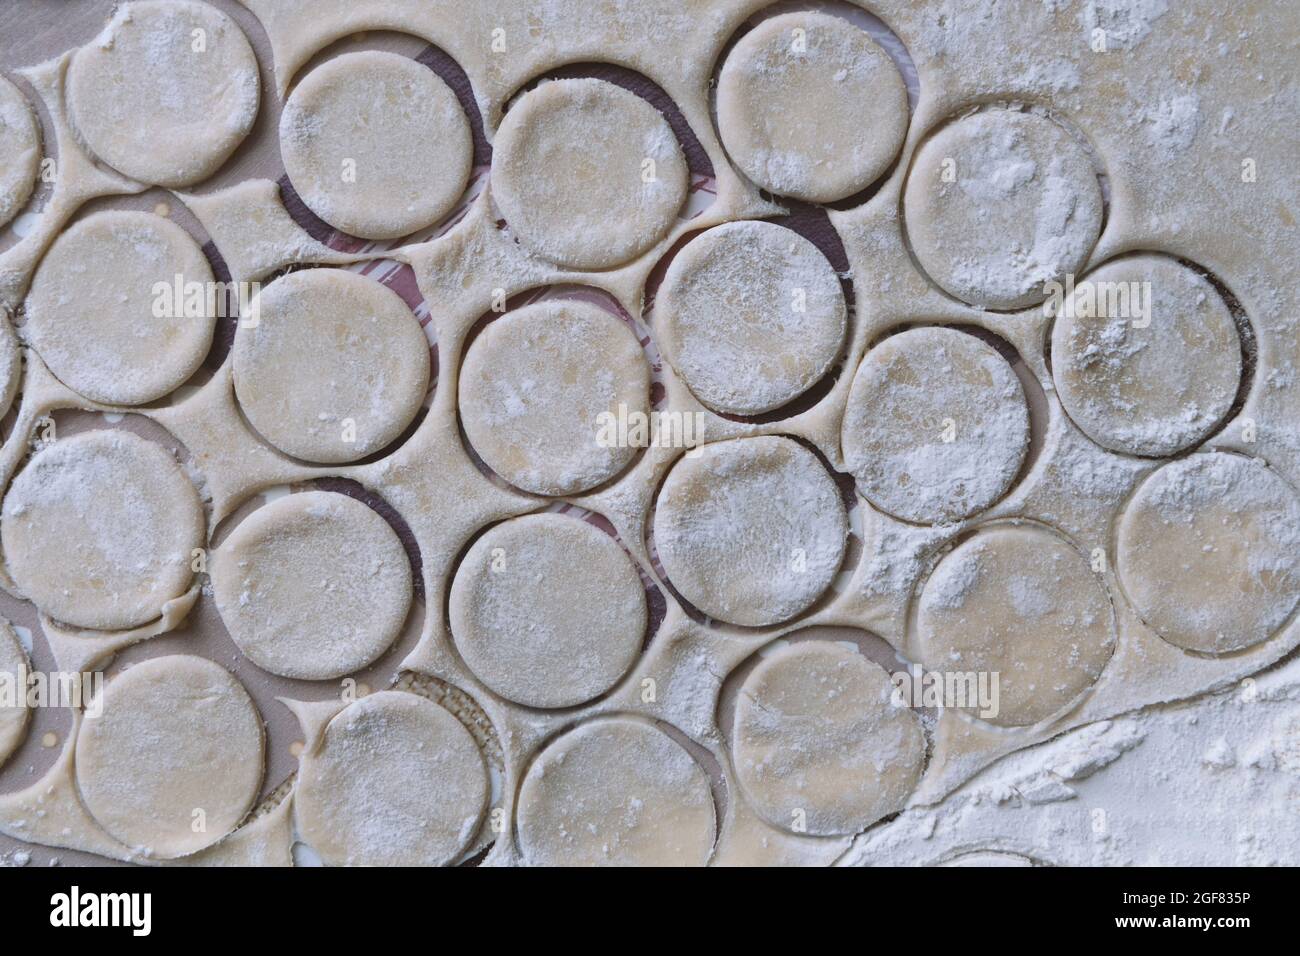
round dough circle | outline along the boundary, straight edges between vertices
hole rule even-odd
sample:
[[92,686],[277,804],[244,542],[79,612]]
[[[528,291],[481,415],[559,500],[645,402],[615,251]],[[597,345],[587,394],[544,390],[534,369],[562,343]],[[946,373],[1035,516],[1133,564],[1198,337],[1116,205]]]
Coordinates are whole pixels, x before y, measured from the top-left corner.
[[927,748],[918,717],[909,709],[892,704],[893,685],[883,668],[841,644],[820,640],[794,643],[767,655],[744,681],[738,696],[733,734],[736,775],[751,805],[771,824],[789,830],[795,822],[805,823],[808,834],[821,836],[853,834],[901,808],[919,780]]
[[648,363],[638,340],[626,324],[594,304],[575,301],[556,301],[519,308],[488,324],[468,348],[458,382],[461,420],[472,447],[490,468],[520,489],[543,495],[572,495],[590,490],[617,476],[635,458],[637,447],[609,441],[602,431],[603,416],[646,415],[650,411]]
[[23,361],[18,338],[7,318],[0,314],[0,418],[7,414],[17,396],[23,374]]
[[711,855],[716,832],[716,814],[708,777],[690,753],[669,735],[644,720],[628,717],[601,717],[582,724],[550,743],[532,763],[520,788],[517,815],[519,844],[526,861],[533,866],[704,866]]
[[[1239,389],[1243,363],[1240,338],[1230,308],[1210,282],[1192,270],[1165,256],[1139,255],[1109,263],[1088,274],[1058,312],[1052,334],[1053,379],[1065,410],[1084,433],[1106,449],[1134,455],[1166,456],[1202,442],[1228,414]],[[1081,294],[1096,294],[1095,309]],[[1147,313],[1142,315],[1138,302],[1146,302]]]
[[[997,526],[977,532],[940,560],[920,594],[916,628],[920,662],[928,672],[989,674],[998,673],[997,714],[981,718],[1006,728],[1032,725],[1058,714],[1094,684],[1114,650],[1115,635],[1113,610],[1104,588],[1082,555],[1049,531],[1029,526]],[[979,706],[958,707],[978,718]]]
[[815,245],[793,231],[774,224],[750,221],[730,223],[708,230],[685,246],[672,262],[656,298],[655,323],[665,354],[694,394],[706,407],[723,414],[756,415],[781,407],[805,392],[829,371],[842,348],[848,317],[843,291],[833,267]]
[[[208,261],[196,241],[183,228],[153,213],[105,210],[80,221],[58,237],[39,264],[26,301],[25,335],[52,373],[71,388],[95,402],[131,406],[159,399],[186,382],[199,369],[210,350],[216,322],[214,309],[203,307],[201,315],[186,314],[187,286],[200,282],[207,291],[215,280]],[[161,298],[154,289],[160,284],[168,290]],[[182,277],[179,298],[176,277]]]
[[772,193],[817,203],[835,202],[860,192],[886,172],[903,144],[909,121],[908,95],[903,77],[887,53],[863,29],[837,16],[812,12],[780,15],[758,24],[736,44],[720,72],[716,94],[720,136],[732,160],[753,182]]
[[[243,685],[219,665],[195,656],[168,656],[136,663],[108,682],[88,712],[100,707],[100,715],[86,717],[77,736],[75,755],[76,780],[85,806],[104,830],[117,841],[162,860],[194,853],[219,841],[244,819],[258,796],[264,765],[264,735],[261,717]],[[205,826],[196,833],[194,825],[201,818]]]
[[279,498],[248,516],[213,553],[210,570],[216,605],[230,635],[244,655],[268,673],[311,681],[341,677],[373,663],[391,646],[403,627],[412,601],[412,571],[400,539],[386,521],[366,505],[341,493],[305,492]]
[[916,523],[934,523],[961,520],[987,508],[1009,491],[1025,459],[1030,439],[1029,411],[1024,391],[1012,367],[994,348],[969,333],[947,328],[931,327],[908,330],[887,338],[868,353],[853,380],[843,423],[842,444],[847,469],[856,476],[860,491],[873,505],[899,518]]
[[238,402],[252,425],[265,440],[287,454],[308,462],[336,464],[358,460],[378,451],[397,439],[418,413],[430,383],[430,345],[417,319],[397,293],[357,273],[336,269],[310,269],[285,275],[260,291],[253,304],[261,312],[256,325],[241,322],[235,337],[233,375]]
[[548,708],[578,705],[608,690],[626,673],[642,650],[648,615],[644,588],[632,562],[614,539],[586,521],[553,514],[535,514],[512,519],[492,527],[474,543],[457,569],[450,591],[449,614],[453,639],[468,667],[484,684],[503,697],[528,706]]
[[1103,215],[1103,197],[1094,166],[1087,150],[1056,122],[1037,114],[995,109],[975,113],[950,123],[925,142],[918,151],[904,190],[905,222],[913,253],[933,281],[954,297],[977,306],[1012,310],[1041,302],[1049,295],[1044,285],[1080,271],[1099,236]]
[[682,457],[670,471],[658,498],[654,522],[655,545],[668,578],[684,598],[709,617],[744,626],[763,626],[786,621],[805,611],[826,591],[839,571],[846,550],[847,518],[838,488],[817,457],[793,439],[763,436],[730,440],[702,446],[693,457]]
[[[432,70],[410,58],[387,52],[368,51],[341,55],[309,73],[289,97],[280,120],[281,153],[290,181],[307,206],[327,223],[352,235],[373,239],[390,239],[408,235],[440,221],[451,211],[469,183],[473,151],[470,125],[454,93]],[[349,169],[355,178],[344,178]]]
[[191,185],[213,174],[247,136],[257,115],[260,91],[257,60],[243,32],[234,21],[207,3],[145,0],[121,5],[100,36],[75,52],[67,71],[67,96],[70,115],[78,132],[95,155],[131,179],[175,189]]
[[9,622],[0,619],[0,679],[10,683],[15,690],[14,701],[0,700],[0,767],[23,741],[29,718],[29,709],[26,702],[27,677],[30,667],[26,652]]
[[26,98],[12,82],[0,75],[0,227],[5,226],[24,206],[34,190],[41,157],[41,130],[34,113]]
[[628,262],[665,237],[686,202],[689,167],[669,122],[657,109],[633,93],[597,78],[547,81],[520,98],[505,115],[494,144],[491,186],[493,196],[512,233],[531,251],[559,265],[576,269],[602,269]]
[[1126,593],[1143,620],[1165,641],[1187,650],[1215,654],[1241,650],[1266,640],[1284,624],[1300,600],[1300,500],[1290,486],[1262,462],[1233,454],[1212,452],[1193,455],[1160,467],[1141,484],[1119,520],[1117,536],[1117,572]]
[[128,629],[159,618],[166,603],[183,594],[193,581],[192,551],[204,545],[205,517],[197,492],[173,457],[159,445],[122,430],[96,430],[64,438],[38,452],[15,478],[3,500],[0,535],[8,569],[22,594],[50,617],[73,626],[106,630]]
[[479,828],[490,792],[484,757],[468,730],[448,711],[418,694],[384,690],[352,703],[329,721],[318,749],[302,756],[295,798],[296,821],[303,838],[329,866],[441,866],[453,862],[466,851]]

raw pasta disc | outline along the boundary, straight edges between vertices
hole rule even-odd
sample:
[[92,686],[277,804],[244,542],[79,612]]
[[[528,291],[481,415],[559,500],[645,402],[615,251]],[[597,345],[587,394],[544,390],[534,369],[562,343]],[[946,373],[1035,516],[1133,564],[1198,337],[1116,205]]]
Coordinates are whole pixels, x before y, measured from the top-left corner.
[[17,336],[9,322],[4,316],[0,314],[0,418],[7,414],[17,396],[23,374],[23,360]]
[[29,709],[27,705],[27,677],[30,667],[26,652],[8,621],[0,620],[0,688],[7,684],[12,692],[12,699],[8,693],[0,694],[0,767],[23,741],[29,718]]
[[12,82],[0,75],[0,227],[4,226],[19,212],[33,192],[41,159],[41,130],[27,99]]

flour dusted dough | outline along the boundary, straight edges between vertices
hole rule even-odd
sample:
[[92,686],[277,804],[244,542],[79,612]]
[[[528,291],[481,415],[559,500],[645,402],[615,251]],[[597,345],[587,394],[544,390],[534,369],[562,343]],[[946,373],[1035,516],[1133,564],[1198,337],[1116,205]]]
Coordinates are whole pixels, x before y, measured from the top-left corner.
[[959,119],[937,131],[918,151],[905,188],[905,223],[915,256],[933,281],[954,297],[976,305],[998,309],[1018,308],[1044,301],[1048,294],[1043,285],[1080,271],[1097,240],[1103,216],[1103,197],[1090,153],[1063,128],[1043,115],[991,108]]
[[854,378],[843,423],[842,444],[847,468],[857,476],[859,490],[874,506],[903,519],[921,524],[960,520],[987,508],[1007,492],[1021,468],[1029,443],[1029,414],[1024,392],[1013,369],[997,351],[973,335],[953,329],[932,327],[907,330],[886,339],[869,352]]
[[73,56],[67,75],[68,106],[76,129],[93,152],[116,170],[141,182],[176,188],[192,185],[215,172],[249,133],[257,114],[259,99],[258,64],[248,41],[235,22],[209,4],[176,0],[169,2],[148,1],[122,4],[102,33]]
[[655,303],[655,324],[664,353],[702,404],[722,414],[755,415],[775,409],[798,397],[826,374],[840,352],[845,334],[847,310],[840,282],[831,264],[811,242],[791,230],[768,222],[735,222],[716,227],[695,238],[673,259]]
[[856,650],[828,641],[802,641],[768,654],[746,678],[737,700],[733,737],[735,770],[748,800],[768,822],[788,830],[799,825],[812,835],[851,834],[900,809],[921,776],[927,748],[918,717],[908,708],[893,705],[890,675]]
[[7,684],[13,691],[12,703],[0,698],[0,767],[22,742],[29,719],[29,710],[26,704],[27,688],[27,675],[30,667],[26,652],[10,624],[0,619],[0,686]]
[[[1102,585],[1083,556],[1051,532],[1031,526],[994,526],[972,535],[940,561],[921,592],[916,619],[916,636],[922,665],[929,671],[998,674],[998,713],[983,718],[1000,726],[1028,726],[1055,715],[1094,684],[1111,655],[1115,642],[1113,609]],[[978,716],[978,705],[962,708]]]
[[708,778],[691,754],[669,735],[644,720],[628,717],[603,717],[583,723],[549,744],[536,758],[524,778],[519,794],[517,826],[520,846],[527,863],[537,866],[705,866],[712,852],[717,819]]
[[754,183],[773,193],[819,204],[844,199],[866,188],[886,171],[903,143],[909,120],[907,92],[903,78],[886,52],[861,28],[837,16],[818,13],[791,13],[765,20],[746,34],[729,54],[718,79],[717,102],[720,135],[732,160]]
[[[1084,277],[1073,300],[1057,315],[1052,334],[1052,375],[1063,406],[1075,424],[1097,443],[1116,452],[1161,457],[1193,446],[1205,438],[1227,415],[1238,391],[1242,369],[1242,349],[1234,319],[1225,301],[1209,281],[1170,257],[1141,254],[1106,264]],[[1143,301],[1151,311],[1144,316],[1137,307]],[[1088,302],[1084,295],[1095,296],[1095,304]]]
[[394,642],[406,619],[412,599],[412,575],[409,560],[396,533],[384,519],[364,504],[345,495],[328,492],[306,492],[282,497],[248,515],[213,554],[210,569],[216,606],[233,640],[247,657],[267,671],[285,677],[318,680],[340,677],[371,664]]
[[279,450],[305,461],[333,464],[354,461],[382,449],[400,436],[419,411],[428,387],[430,372],[429,343],[413,313],[396,293],[372,279],[340,269],[311,269],[286,275],[262,289],[255,301],[261,314],[256,325],[241,321],[234,345],[234,386],[241,408],[259,434]]
[[80,627],[109,630],[130,628],[159,618],[165,604],[185,592],[192,580],[192,550],[203,546],[205,520],[198,494],[175,460],[161,446],[125,431],[96,430],[64,438],[38,452],[14,480],[4,498],[0,534],[8,569],[22,594],[54,619]]
[[647,611],[644,588],[632,562],[613,538],[583,520],[551,514],[536,514],[513,519],[493,527],[476,541],[461,563],[451,587],[449,610],[453,639],[467,665],[488,687],[510,700],[534,707],[561,707],[579,704],[611,688],[635,661],[645,638]]
[[1241,650],[1267,639],[1287,620],[1300,600],[1300,500],[1290,485],[1259,460],[1222,452],[1193,455],[1166,465],[1150,475],[1138,489],[1118,521],[1117,570],[1125,591],[1143,620],[1165,640],[1188,650],[1216,654]]
[[0,315],[0,418],[7,414],[17,396],[23,374],[23,360],[17,336],[7,319]]
[[195,656],[167,656],[135,664],[108,682],[83,723],[76,742],[75,765],[78,788],[86,808],[111,837],[156,859],[171,859],[193,853],[217,842],[239,824],[256,801],[263,774],[264,735],[261,717],[243,686],[219,665]]
[[[130,211],[104,211],[89,216],[60,235],[39,265],[26,301],[25,336],[53,373],[69,387],[94,401],[132,406],[161,398],[186,382],[200,366],[211,348],[216,312],[206,294],[215,278],[200,247],[183,228],[155,214]],[[192,300],[184,286],[199,282],[205,294]],[[176,297],[176,277],[180,275],[182,296]]]
[[470,732],[449,711],[416,694],[385,690],[350,704],[328,723],[318,750],[303,755],[294,799],[297,824],[301,836],[329,866],[440,866],[453,862],[469,847],[482,819],[489,793],[486,764]]
[[655,545],[670,582],[687,601],[711,617],[739,625],[761,626],[783,622],[807,610],[828,587],[839,570],[846,548],[847,519],[837,486],[816,456],[794,440],[763,435],[709,444],[682,458],[669,473],[661,491],[654,520]]
[[409,58],[388,52],[367,51],[342,55],[313,70],[300,82],[286,104],[280,120],[280,146],[287,173],[300,197],[320,218],[346,233],[373,239],[398,238],[434,224],[450,212],[468,184],[473,154],[470,125],[454,93],[431,69]]
[[645,415],[649,412],[649,368],[639,341],[624,322],[595,305],[577,301],[554,301],[520,308],[488,324],[474,340],[465,357],[459,383],[460,418],[473,448],[492,470],[525,491],[546,495],[578,494],[596,487],[618,475],[634,457],[638,448],[602,439],[602,417]]
[[600,269],[622,264],[645,252],[668,233],[687,199],[688,169],[683,152],[667,120],[649,102],[611,83],[592,78],[548,81],[518,99],[505,116],[494,143],[491,187],[495,201],[511,230],[529,250],[561,266],[578,269]]
[[31,107],[26,98],[12,82],[0,75],[0,227],[5,226],[19,211],[27,201],[34,189],[41,156],[41,131]]

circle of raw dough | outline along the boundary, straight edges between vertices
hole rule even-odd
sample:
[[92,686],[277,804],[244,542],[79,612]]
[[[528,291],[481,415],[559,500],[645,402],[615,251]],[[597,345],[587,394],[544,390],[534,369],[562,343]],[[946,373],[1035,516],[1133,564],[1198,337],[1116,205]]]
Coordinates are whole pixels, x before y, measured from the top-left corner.
[[925,758],[926,745],[918,717],[909,709],[892,703],[893,685],[887,672],[857,651],[837,643],[819,640],[794,643],[767,655],[746,678],[739,692],[732,737],[737,778],[751,805],[771,824],[788,830],[803,824],[811,835],[851,834],[900,809],[918,782]]
[[931,327],[908,330],[887,338],[868,352],[853,381],[843,423],[842,444],[847,469],[856,476],[860,491],[873,505],[899,518],[919,524],[961,520],[990,506],[1007,492],[1019,472],[1029,446],[1029,413],[1024,391],[1012,367],[995,349],[971,334],[949,328]]
[[704,866],[711,855],[716,832],[716,814],[708,777],[692,755],[671,736],[644,720],[628,717],[602,717],[583,723],[554,740],[537,756],[524,778],[518,798],[517,825],[520,848],[527,862],[535,866]]
[[412,600],[412,572],[402,543],[390,525],[368,506],[346,495],[330,492],[305,492],[279,498],[248,516],[213,553],[210,571],[216,606],[232,639],[249,659],[268,672],[290,678],[320,680],[341,677],[373,663],[391,646],[403,627]]
[[492,527],[474,543],[457,569],[450,591],[449,615],[454,642],[470,670],[492,690],[508,699],[528,706],[550,708],[577,705],[607,691],[625,674],[640,653],[647,624],[646,594],[634,565],[614,539],[586,521],[553,514],[535,514],[512,519]]
[[369,51],[341,55],[307,74],[288,99],[280,120],[281,153],[290,181],[307,206],[324,221],[346,233],[372,239],[390,239],[407,235],[438,222],[451,211],[468,184],[472,163],[472,136],[469,123],[454,93],[432,70],[410,58],[387,52]]
[[[200,283],[205,291],[212,288],[213,272],[200,247],[182,227],[149,212],[102,211],[80,221],[58,237],[39,264],[26,301],[25,336],[53,374],[67,386],[96,402],[131,406],[159,399],[186,382],[199,368],[210,350],[217,318],[205,301],[197,310],[188,308],[191,283]],[[179,297],[175,277],[181,276]]]
[[805,392],[828,372],[841,350],[848,316],[843,291],[834,269],[817,247],[799,234],[778,225],[753,221],[724,224],[705,232],[685,246],[673,260],[657,296],[655,322],[665,354],[696,397],[709,408],[722,414],[756,415],[781,407]]
[[260,291],[253,302],[260,315],[256,324],[240,322],[234,345],[233,380],[239,404],[251,424],[265,440],[287,454],[309,462],[335,464],[359,460],[385,447],[400,436],[421,408],[430,378],[430,347],[419,322],[398,294],[370,278],[341,269],[310,269],[285,275]]
[[808,609],[825,592],[839,570],[846,550],[847,519],[837,486],[815,455],[792,439],[764,435],[709,444],[676,462],[664,483],[658,499],[654,521],[655,546],[669,580],[685,599],[708,616],[742,626],[763,626],[786,621]]
[[[1243,364],[1240,338],[1230,308],[1210,282],[1192,270],[1165,256],[1140,255],[1105,264],[1085,277],[1057,315],[1052,334],[1053,380],[1065,411],[1084,433],[1106,449],[1135,455],[1165,456],[1193,446],[1208,436],[1230,411],[1239,387]],[[1083,296],[1096,296],[1094,306]],[[1146,302],[1145,316],[1138,303]]]
[[688,169],[684,154],[667,120],[656,108],[629,91],[598,79],[566,79],[545,82],[519,99],[506,114],[494,144],[491,187],[496,202],[514,235],[531,251],[559,265],[576,269],[601,269],[625,263],[649,249],[667,234],[687,199]]
[[1081,270],[1099,235],[1104,210],[1101,188],[1089,153],[1072,135],[1045,116],[995,108],[969,115],[948,124],[920,147],[907,180],[904,197],[905,223],[914,255],[932,280],[951,295],[973,305],[999,309],[1015,309],[1043,301],[1048,294],[1045,284]]
[[0,418],[7,414],[17,396],[22,377],[23,363],[19,342],[11,324],[4,315],[0,313]]
[[1300,501],[1291,487],[1261,461],[1221,452],[1192,455],[1159,468],[1141,484],[1119,520],[1116,543],[1117,572],[1126,593],[1143,620],[1165,641],[1187,650],[1217,654],[1240,650],[1262,642],[1282,627],[1300,600]]
[[41,157],[41,130],[27,99],[12,82],[0,75],[0,227],[4,226],[19,212],[33,192]]
[[459,379],[461,420],[472,447],[490,468],[520,489],[544,495],[574,495],[595,488],[619,474],[633,460],[638,447],[605,434],[604,422],[648,414],[650,372],[640,343],[626,324],[596,305],[576,301],[556,301],[519,308],[486,325],[467,351]]
[[352,703],[329,721],[318,749],[302,756],[294,808],[300,834],[328,866],[443,866],[456,860],[470,845],[482,819],[490,791],[484,757],[469,731],[446,709],[419,695],[397,691],[381,691]]
[[39,451],[16,477],[5,495],[0,523],[0,537],[8,569],[22,594],[50,617],[73,626],[106,630],[129,629],[161,617],[165,604],[182,594],[193,582],[192,551],[204,545],[205,516],[197,492],[173,457],[159,445],[123,430],[98,430],[63,438]]
[[861,28],[837,16],[810,12],[779,15],[757,25],[736,44],[720,72],[716,94],[720,136],[732,160],[753,182],[772,193],[818,203],[838,201],[864,190],[888,169],[902,145],[909,122],[908,96],[903,78],[888,54]]
[[14,689],[13,700],[0,700],[0,765],[1,767],[23,740],[29,717],[29,709],[26,704],[27,676],[29,672],[29,664],[26,652],[9,623],[0,618],[0,679]]
[[264,735],[261,717],[243,685],[219,665],[195,656],[179,655],[151,659],[132,666],[107,683],[91,706],[78,734],[75,752],[76,779],[83,803],[102,828],[117,841],[159,859],[178,858],[210,846],[237,827],[257,799],[264,768]]
[[944,556],[922,589],[916,628],[920,661],[928,672],[984,675],[991,691],[993,674],[998,673],[997,714],[982,714],[977,704],[956,708],[1000,726],[1016,727],[1034,724],[1056,715],[1094,684],[1111,655],[1115,641],[1113,610],[1104,588],[1082,555],[1049,531],[1029,526],[997,526],[977,532]]
[[123,3],[98,38],[77,50],[66,73],[68,106],[75,127],[95,155],[131,179],[175,189],[191,185],[213,174],[243,141],[253,126],[259,104],[258,64],[248,40],[235,22],[208,4],[178,0]]

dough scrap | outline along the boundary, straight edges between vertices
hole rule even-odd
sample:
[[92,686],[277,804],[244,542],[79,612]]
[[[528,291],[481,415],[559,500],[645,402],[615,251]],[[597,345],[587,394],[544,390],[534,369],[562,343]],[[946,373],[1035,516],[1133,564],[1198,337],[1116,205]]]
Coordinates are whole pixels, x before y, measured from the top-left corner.
[[[215,302],[208,301],[214,278],[209,262],[194,239],[180,226],[152,213],[111,210],[90,215],[60,235],[40,262],[27,297],[23,333],[49,368],[66,385],[95,402],[132,406],[162,398],[186,382],[199,368],[210,351],[216,320]],[[200,282],[205,294],[195,299],[185,288]],[[181,297],[177,296],[176,276],[181,276]]]
[[897,517],[916,523],[936,523],[960,520],[985,509],[1005,495],[1017,477],[1028,449],[1030,434],[1029,411],[1024,391],[1011,365],[993,348],[970,333],[939,327],[909,329],[885,339],[867,354],[853,381],[843,422],[842,445],[847,469],[856,476],[859,490],[873,505]]
[[583,723],[549,744],[534,760],[521,785],[517,810],[518,841],[526,862],[535,866],[705,866],[712,852],[716,829],[716,814],[708,777],[690,753],[669,735],[644,720],[628,717],[602,717]]
[[634,459],[638,449],[602,438],[602,416],[647,415],[650,409],[650,371],[640,343],[625,323],[594,304],[575,301],[553,301],[520,308],[488,324],[472,343],[465,356],[459,380],[460,420],[475,451],[494,472],[523,490],[544,495],[571,495],[588,491],[615,477]]
[[4,226],[19,213],[30,197],[34,189],[41,159],[41,130],[34,113],[26,98],[12,82],[0,75],[0,227]]
[[847,519],[837,486],[816,456],[792,439],[762,435],[703,445],[693,457],[684,457],[671,469],[659,495],[654,521],[655,546],[669,580],[685,599],[710,617],[743,626],[763,626],[786,621],[808,609],[827,590],[840,568],[846,549]]
[[212,554],[210,571],[216,606],[232,639],[249,659],[268,672],[284,677],[319,680],[341,677],[371,664],[391,646],[404,625],[412,600],[412,571],[401,541],[387,522],[365,504],[340,493],[312,491],[280,497],[249,515]]
[[796,232],[770,223],[748,221],[723,224],[696,237],[674,258],[656,298],[655,325],[663,352],[694,394],[707,407],[722,414],[756,415],[781,407],[805,392],[828,372],[842,349],[848,313],[837,273],[818,248]]
[[22,594],[55,620],[81,627],[106,630],[129,629],[160,617],[165,604],[184,593],[193,580],[192,551],[204,545],[205,517],[197,492],[176,461],[159,445],[122,430],[96,430],[63,438],[39,451],[15,478],[4,498],[0,526],[0,538],[9,571]]
[[910,121],[905,81],[890,57],[864,29],[838,16],[802,11],[773,17],[757,25],[735,45],[719,74],[717,93],[718,131],[731,159],[753,182],[772,193],[816,203],[836,202],[862,191],[886,171],[900,150]]
[[626,673],[639,654],[645,638],[648,611],[644,588],[631,560],[614,539],[586,521],[553,514],[535,514],[512,519],[491,528],[474,543],[459,566],[451,587],[449,608],[452,636],[461,655],[473,673],[497,694],[527,706],[549,708],[570,706],[585,702],[609,689]]
[[9,622],[0,619],[0,681],[11,686],[13,693],[12,703],[6,699],[0,699],[0,767],[23,741],[30,715],[27,705],[27,677],[30,667],[27,654]]
[[1262,642],[1278,630],[1300,602],[1300,500],[1290,485],[1259,460],[1222,452],[1208,452],[1177,460],[1158,469],[1141,484],[1119,519],[1116,543],[1118,576],[1139,615],[1163,640],[1187,650],[1215,655],[1240,650]]
[[397,293],[363,275],[339,269],[310,269],[285,275],[262,289],[253,301],[260,314],[257,324],[241,322],[235,337],[233,375],[239,405],[261,437],[280,450],[304,461],[333,464],[355,461],[380,450],[398,438],[417,415],[429,386],[431,349],[418,320]]
[[633,93],[597,78],[546,81],[517,100],[506,115],[494,141],[491,187],[496,203],[513,234],[531,251],[559,265],[576,269],[603,269],[630,261],[665,237],[686,202],[689,176],[685,157],[669,123],[657,109]]
[[473,149],[470,125],[454,93],[432,70],[412,59],[392,53],[367,51],[340,55],[307,74],[288,99],[280,119],[280,146],[285,168],[299,196],[316,215],[340,231],[371,239],[393,239],[413,233],[444,219],[464,193],[471,172]]
[[319,749],[302,757],[294,800],[298,831],[326,864],[336,866],[443,866],[456,860],[468,848],[481,822],[489,795],[486,763],[470,732],[447,710],[418,695],[397,691],[381,691],[350,704],[329,722]]

